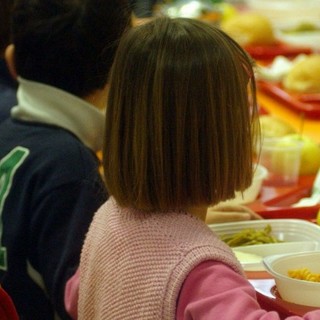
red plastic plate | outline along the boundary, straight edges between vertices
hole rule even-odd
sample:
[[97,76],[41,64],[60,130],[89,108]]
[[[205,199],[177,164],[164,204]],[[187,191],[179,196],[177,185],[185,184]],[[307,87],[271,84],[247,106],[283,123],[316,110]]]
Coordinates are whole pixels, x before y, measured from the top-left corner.
[[258,81],[258,88],[263,92],[283,103],[288,107],[294,111],[304,115],[310,118],[320,118],[320,94],[296,94],[290,93],[283,89],[279,83],[273,83],[261,81]]
[[279,55],[281,55],[289,57],[293,57],[298,55],[299,54],[308,54],[312,53],[312,49],[308,47],[302,46],[295,46],[284,43],[280,41],[276,43],[271,45],[253,45],[247,46],[245,47],[246,51],[250,54],[253,59],[260,60],[269,60]]
[[271,187],[263,186],[260,194],[257,200],[247,205],[250,208],[261,215],[264,219],[287,218],[295,218],[308,220],[314,222],[320,208],[320,204],[318,205],[306,207],[292,207],[292,204],[298,202],[301,198],[310,196],[315,176],[301,176],[298,185],[291,187]]
[[302,316],[306,313],[310,311],[318,309],[318,308],[301,305],[296,304],[292,303],[282,300],[277,290],[275,283],[273,279],[248,279],[255,288],[257,293],[257,298],[262,308],[263,308],[269,311],[277,311],[282,319],[284,319],[289,316]]

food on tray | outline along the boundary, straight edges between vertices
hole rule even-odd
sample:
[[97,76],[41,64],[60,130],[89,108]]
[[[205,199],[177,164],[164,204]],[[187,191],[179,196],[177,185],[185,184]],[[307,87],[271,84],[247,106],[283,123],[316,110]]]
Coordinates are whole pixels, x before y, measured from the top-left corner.
[[221,29],[225,32],[242,46],[253,45],[270,45],[276,42],[272,25],[268,19],[262,15],[254,13],[249,12],[239,14],[221,23]]
[[306,54],[299,54],[299,55],[294,58],[295,59],[290,59],[286,57],[281,55],[277,56],[273,59],[272,63],[266,66],[262,65],[258,65],[256,69],[256,76],[257,80],[262,80],[274,82],[281,82],[286,75],[287,75],[294,65],[304,60],[307,56]]
[[290,134],[296,133],[296,130],[288,123],[280,118],[277,117],[272,115],[260,115],[259,118],[261,130],[262,137],[265,138],[270,138],[281,137]]
[[318,31],[319,29],[319,28],[316,24],[308,22],[304,22],[290,28],[286,28],[282,29],[282,32],[285,33],[299,33],[309,31]]
[[270,224],[267,224],[264,229],[257,230],[253,228],[244,229],[237,233],[231,235],[229,234],[221,235],[220,238],[231,247],[245,246],[252,245],[272,243],[277,243],[281,241],[271,234],[272,229]]
[[320,54],[312,54],[301,61],[292,66],[292,67],[284,78],[282,83],[284,88],[289,91],[300,93],[320,93]]
[[288,276],[295,279],[303,280],[307,281],[320,282],[320,273],[313,273],[307,268],[301,268],[299,269],[293,269],[288,271]]
[[320,115],[319,103],[320,99],[320,53],[318,54],[312,54],[311,56],[304,54],[300,54],[293,59],[292,60],[282,56],[276,57],[271,64],[266,65],[258,64],[255,72],[258,86],[260,91],[264,92],[278,100],[295,111],[300,113],[306,117],[314,118],[318,118]]

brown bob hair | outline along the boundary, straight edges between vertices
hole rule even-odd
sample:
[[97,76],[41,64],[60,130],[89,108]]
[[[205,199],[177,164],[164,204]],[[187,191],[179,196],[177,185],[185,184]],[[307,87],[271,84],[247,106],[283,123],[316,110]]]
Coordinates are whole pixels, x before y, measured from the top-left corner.
[[211,205],[233,197],[235,192],[243,190],[249,186],[252,180],[253,171],[252,154],[254,142],[253,127],[257,113],[255,85],[251,59],[241,47],[221,30],[203,22],[185,18],[177,18],[173,19],[161,17],[146,24],[131,29],[122,37],[111,72],[103,155],[103,164],[106,184],[109,192],[120,205],[148,211],[158,211],[179,210],[187,207]]

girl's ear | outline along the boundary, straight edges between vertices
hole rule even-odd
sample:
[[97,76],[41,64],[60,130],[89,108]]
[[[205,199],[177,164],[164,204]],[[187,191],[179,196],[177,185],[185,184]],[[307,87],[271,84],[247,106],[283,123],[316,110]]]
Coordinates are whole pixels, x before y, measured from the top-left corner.
[[14,56],[15,48],[13,44],[9,44],[11,45],[8,45],[5,51],[5,58],[7,65],[9,71],[12,77],[16,80],[17,78],[17,74],[15,66],[15,61]]

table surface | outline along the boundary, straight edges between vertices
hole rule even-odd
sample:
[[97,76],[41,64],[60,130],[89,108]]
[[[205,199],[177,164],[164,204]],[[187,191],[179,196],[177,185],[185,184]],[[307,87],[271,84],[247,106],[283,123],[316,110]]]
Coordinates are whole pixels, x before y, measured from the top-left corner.
[[[299,193],[308,192],[312,186],[314,177],[300,177],[299,184],[296,188],[284,188],[280,189],[272,188],[263,188],[258,200],[251,204],[251,209],[260,213],[265,218],[299,218],[314,221],[317,213],[320,208],[320,205],[308,208],[298,208],[292,209],[289,202],[295,202]],[[247,275],[256,290],[258,300],[262,307],[268,311],[275,310],[279,313],[280,319],[285,319],[290,316],[296,315],[301,316],[314,308],[291,304],[272,294],[271,290],[274,286],[274,280],[265,272],[261,272],[254,275],[248,273]],[[257,91],[258,104],[268,113],[281,118],[291,124],[296,130],[310,137],[320,144],[320,119],[303,118],[303,123],[300,115],[278,101],[264,93]],[[307,194],[302,195],[307,197]]]
[[[309,208],[297,208],[293,210],[290,206],[291,202],[295,202],[297,197],[311,189],[313,183],[314,177],[301,177],[299,181],[299,185],[292,189],[288,188],[277,189],[275,188],[263,188],[258,200],[251,204],[251,209],[261,213],[264,218],[299,218],[314,221],[316,214],[320,208],[320,205]],[[296,131],[310,137],[320,145],[320,118],[314,119],[305,117],[302,119],[301,115],[291,109],[279,101],[258,90],[257,97],[259,105],[268,113],[284,120],[293,126]],[[313,308],[291,304],[284,301],[280,298],[272,294],[271,289],[275,284],[271,276],[265,272],[253,274],[246,274],[257,291],[257,297],[261,305],[267,310],[277,310],[281,319],[285,319],[289,316],[297,315],[301,316]],[[307,196],[305,193],[303,196]]]

